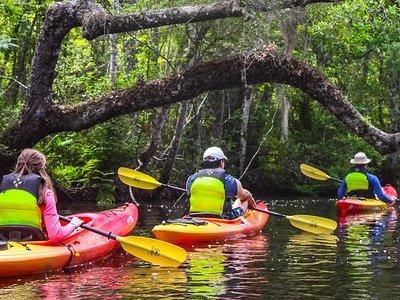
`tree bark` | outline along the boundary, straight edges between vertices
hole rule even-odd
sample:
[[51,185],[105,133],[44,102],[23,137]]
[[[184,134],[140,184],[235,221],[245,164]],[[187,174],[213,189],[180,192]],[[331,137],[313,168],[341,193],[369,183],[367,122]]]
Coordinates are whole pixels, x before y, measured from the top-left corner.
[[399,102],[400,98],[399,95],[400,93],[399,86],[397,85],[391,87],[389,95],[389,107],[391,123],[390,128],[390,133],[394,133],[399,131]]
[[291,107],[290,103],[287,98],[285,92],[285,87],[282,85],[278,87],[278,96],[281,102],[281,130],[282,130],[281,134],[281,138],[282,142],[287,142],[289,137],[289,119],[290,107]]
[[162,106],[158,111],[156,116],[153,121],[151,133],[148,145],[144,151],[139,155],[139,163],[141,169],[145,169],[158,149],[160,143],[164,125],[166,121],[168,116],[169,106]]
[[173,138],[171,142],[171,146],[169,151],[162,171],[160,177],[160,182],[164,183],[168,183],[170,179],[172,169],[175,162],[176,156],[178,152],[183,131],[184,123],[185,123],[186,113],[188,105],[188,100],[181,103],[178,117]]
[[[109,72],[110,80],[113,85],[115,85],[117,80],[118,64],[118,56],[117,43],[118,37],[117,39],[117,34],[113,34],[111,35],[110,36],[110,55],[109,68]],[[119,14],[120,9],[120,5],[119,0],[113,0],[112,3],[114,12]]]
[[126,74],[130,74],[134,69],[136,65],[136,61],[135,57],[136,51],[136,42],[134,38],[135,37],[129,37],[124,46],[125,50],[124,52],[126,57],[126,61],[125,72]]
[[240,155],[239,159],[240,165],[240,174],[243,174],[245,161],[246,157],[247,143],[247,135],[248,125],[250,114],[251,105],[252,99],[252,91],[250,87],[244,87],[243,90],[243,99],[242,118],[240,136]]
[[214,121],[211,128],[210,137],[210,145],[218,145],[223,133],[223,125],[225,109],[225,100],[226,96],[220,91],[215,91],[210,94],[209,106],[210,104],[212,114],[214,115]]
[[299,121],[302,126],[303,131],[304,130],[312,130],[313,126],[313,121],[311,111],[311,102],[309,98],[305,95],[303,95],[299,104],[298,112],[299,116]]
[[185,24],[234,17],[240,17],[245,16],[246,12],[250,10],[265,11],[273,11],[296,7],[304,7],[310,4],[319,3],[335,3],[341,0],[296,0],[266,1],[247,1],[229,0],[225,1],[217,2],[206,5],[175,7],[154,11],[147,11],[136,14],[130,14],[113,16],[101,11],[95,16],[83,23],[84,37],[88,39],[93,39],[104,34],[128,32],[176,24]]
[[[291,57],[296,45],[297,41],[297,28],[300,22],[306,20],[305,16],[305,12],[304,8],[295,7],[297,8],[290,9],[287,14],[283,18],[281,22],[281,31],[284,37],[285,51],[285,55]],[[286,89],[283,85],[278,88],[279,97],[282,103],[281,126],[282,130],[281,139],[283,142],[287,142],[289,137],[289,121],[290,111],[291,105],[289,100],[286,95]]]

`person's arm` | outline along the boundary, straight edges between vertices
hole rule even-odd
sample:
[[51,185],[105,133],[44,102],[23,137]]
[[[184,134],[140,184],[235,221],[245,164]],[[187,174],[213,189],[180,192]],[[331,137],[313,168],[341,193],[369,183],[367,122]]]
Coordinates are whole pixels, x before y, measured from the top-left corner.
[[383,190],[381,184],[379,180],[375,175],[369,174],[368,175],[368,179],[372,187],[374,192],[378,198],[379,199],[389,204],[393,204],[394,203],[396,199],[386,195]]
[[250,207],[255,207],[256,205],[255,201],[251,192],[246,189],[244,189],[241,183],[238,179],[234,179],[236,180],[237,190],[236,197],[243,202],[244,201],[248,201],[249,208]]
[[64,226],[62,226],[59,220],[59,216],[57,212],[56,203],[53,191],[48,189],[46,192],[45,197],[44,206],[42,210],[44,225],[45,225],[48,238],[53,242],[57,242],[63,239],[74,231],[78,227],[84,222],[75,216],[72,221]]
[[3,181],[4,177],[3,175],[1,182],[0,183],[0,191],[1,193],[4,189],[3,185],[4,183],[3,184],[4,180]]
[[193,175],[189,176],[186,182],[186,190],[188,195],[190,195],[190,189],[193,182],[193,178],[195,174],[191,174]]
[[340,186],[338,190],[337,196],[337,200],[338,198],[339,200],[344,198],[346,193],[346,186],[345,179],[343,179]]

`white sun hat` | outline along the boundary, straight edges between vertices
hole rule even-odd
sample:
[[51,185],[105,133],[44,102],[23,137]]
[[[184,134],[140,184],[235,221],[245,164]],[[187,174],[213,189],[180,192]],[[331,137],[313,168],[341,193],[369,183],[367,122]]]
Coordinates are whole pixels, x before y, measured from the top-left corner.
[[355,154],[354,158],[350,160],[350,163],[353,164],[358,164],[360,165],[367,164],[372,160],[368,158],[367,158],[366,154],[362,152],[358,152],[360,153]]
[[208,147],[210,148],[206,149],[203,155],[203,161],[210,161],[208,162],[216,161],[224,159],[227,160],[227,158],[221,149],[222,148],[216,147]]

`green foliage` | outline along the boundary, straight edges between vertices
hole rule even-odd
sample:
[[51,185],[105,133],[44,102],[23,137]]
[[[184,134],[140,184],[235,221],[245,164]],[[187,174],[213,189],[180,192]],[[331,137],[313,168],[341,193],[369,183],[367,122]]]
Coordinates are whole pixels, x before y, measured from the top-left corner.
[[[118,72],[116,85],[112,84],[109,77],[110,41],[107,35],[88,41],[84,39],[80,28],[73,29],[63,42],[53,86],[53,98],[57,104],[73,105],[83,101],[90,101],[115,89],[132,87],[136,82],[156,80],[185,68],[189,46],[188,33],[204,33],[199,41],[191,40],[196,45],[198,61],[205,61],[224,58],[272,43],[276,45],[279,51],[284,51],[285,43],[280,27],[282,19],[290,17],[288,11],[259,12],[250,10],[244,18],[231,18],[143,30],[118,36],[117,51]],[[392,125],[390,97],[398,92],[400,68],[400,15],[398,5],[392,1],[354,0],[337,3],[313,4],[307,6],[307,24],[300,21],[296,37],[297,43],[293,53],[295,57],[321,70],[330,81],[340,87],[351,103],[362,113],[366,120],[385,131]],[[315,101],[294,88],[285,87],[285,94],[291,105],[289,121],[289,141],[283,142],[281,138],[281,101],[274,84],[264,83],[253,88],[253,98],[247,136],[246,166],[252,161],[241,181],[256,193],[288,195],[292,194],[311,195],[318,193],[335,194],[336,182],[314,182],[299,173],[299,164],[305,162],[322,169],[335,177],[342,177],[349,169],[349,160],[357,151],[365,151],[373,160],[372,171],[379,173],[382,165],[386,160],[364,141],[355,135]],[[152,130],[152,122],[158,113],[155,109],[115,119],[81,132],[60,133],[48,137],[35,146],[47,154],[49,170],[56,180],[66,187],[100,187],[101,192],[97,201],[107,206],[113,202],[115,172],[118,167],[136,165],[140,153],[146,149]],[[183,186],[187,176],[200,167],[202,152],[212,144],[223,148],[229,158],[227,165],[228,171],[238,177],[242,101],[239,88],[223,91],[211,91],[190,101],[187,120],[170,182]],[[2,0],[0,6],[0,54],[0,132],[7,128],[17,117],[23,105],[22,97],[10,100],[6,96],[12,82],[8,77],[12,77],[22,57],[28,70],[36,39],[44,19],[44,11],[53,1],[26,1],[25,5],[11,0]],[[161,173],[174,133],[179,110],[179,103],[169,106],[168,117],[162,132],[160,144],[146,172],[156,177]],[[121,13],[125,13],[187,5],[214,3],[210,1],[162,1],[141,0],[122,3]],[[21,28],[34,28],[31,38]],[[25,55],[21,50],[25,44],[29,48]]]

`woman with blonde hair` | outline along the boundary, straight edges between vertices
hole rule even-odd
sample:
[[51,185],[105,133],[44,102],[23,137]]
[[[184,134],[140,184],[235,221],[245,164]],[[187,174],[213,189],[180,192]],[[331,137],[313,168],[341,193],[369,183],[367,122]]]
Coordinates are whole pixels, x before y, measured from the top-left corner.
[[56,196],[53,183],[46,171],[46,158],[42,153],[34,149],[24,149],[19,156],[14,170],[11,174],[4,175],[0,185],[0,238],[7,239],[21,240],[40,239],[48,239],[54,242],[60,241],[70,234],[84,222],[78,218],[74,216],[70,223],[64,226],[61,225],[56,207]]

